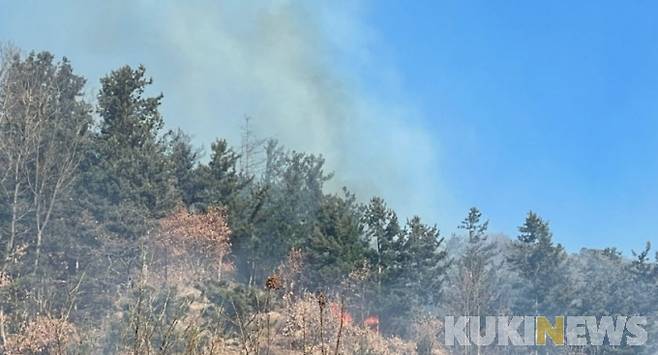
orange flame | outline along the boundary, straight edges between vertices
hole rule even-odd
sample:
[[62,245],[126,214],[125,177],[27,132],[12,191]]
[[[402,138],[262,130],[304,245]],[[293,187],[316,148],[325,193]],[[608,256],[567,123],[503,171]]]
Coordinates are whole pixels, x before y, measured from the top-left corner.
[[341,315],[342,313],[342,321],[344,325],[348,325],[352,323],[353,319],[350,313],[344,310],[341,312],[341,305],[337,303],[331,303],[330,306],[330,312],[332,316],[336,319],[340,321],[341,319]]
[[378,334],[379,330],[379,319],[378,315],[369,315],[363,322],[365,326],[371,330],[377,332]]

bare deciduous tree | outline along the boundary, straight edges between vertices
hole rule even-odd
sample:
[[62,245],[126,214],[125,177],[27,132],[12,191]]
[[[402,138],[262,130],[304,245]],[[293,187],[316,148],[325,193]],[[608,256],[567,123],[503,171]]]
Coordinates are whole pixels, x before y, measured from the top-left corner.
[[8,239],[5,244],[5,268],[10,260],[15,257],[16,245],[19,236],[35,236],[27,241],[34,249],[34,274],[38,270],[45,231],[51,220],[56,206],[74,180],[90,120],[90,106],[80,99],[85,80],[81,77],[74,75],[69,62],[65,59],[58,63],[53,63],[53,56],[47,52],[31,54],[24,59],[14,50],[3,55],[0,79],[0,164],[5,172],[0,179],[0,187],[11,214]]

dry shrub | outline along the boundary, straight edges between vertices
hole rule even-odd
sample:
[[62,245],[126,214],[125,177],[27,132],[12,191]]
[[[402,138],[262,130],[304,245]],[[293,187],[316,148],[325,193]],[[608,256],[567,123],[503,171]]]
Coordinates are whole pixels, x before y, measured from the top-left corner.
[[441,354],[439,342],[439,336],[443,329],[443,323],[433,314],[422,312],[419,311],[411,325],[412,334],[416,343],[416,349],[418,354]]
[[161,225],[166,233],[171,237],[173,244],[178,244],[182,247],[201,247],[205,252],[216,253],[227,253],[230,247],[230,229],[226,221],[226,214],[224,210],[219,208],[211,208],[205,213],[190,213],[184,208],[180,208],[175,212],[161,221]]
[[173,213],[160,221],[160,231],[155,238],[155,248],[163,252],[164,257],[162,261],[166,274],[166,278],[181,284],[188,284],[210,273],[212,277],[221,280],[223,272],[231,271],[234,267],[225,260],[231,249],[231,231],[228,225],[225,210],[220,208],[212,208],[204,213],[192,213],[181,207]]
[[[288,353],[292,352],[308,354],[336,354],[336,343],[338,343],[338,354],[344,354],[363,353],[389,355],[398,354],[415,354],[415,344],[406,342],[396,337],[384,337],[368,328],[350,322],[345,313],[339,312],[324,312],[322,322],[320,318],[320,303],[317,295],[307,293],[288,307],[280,326],[280,332],[282,336],[277,339],[277,346],[282,349],[287,349],[281,353]],[[340,305],[334,300],[327,300],[327,309],[340,309]],[[342,320],[342,331],[338,332],[341,328],[341,318]]]
[[5,346],[4,353],[8,355],[29,354],[37,354],[46,352],[50,354],[65,354],[69,346],[78,341],[77,331],[74,325],[65,320],[48,316],[38,316],[31,321],[27,322],[19,334],[8,336]]
[[3,288],[9,286],[12,282],[13,280],[9,274],[5,272],[1,271],[0,272],[0,288]]
[[292,248],[289,252],[286,259],[278,266],[274,274],[280,278],[281,283],[280,288],[285,290],[284,297],[284,301],[292,302],[296,293],[297,293],[303,268],[303,256],[300,249]]

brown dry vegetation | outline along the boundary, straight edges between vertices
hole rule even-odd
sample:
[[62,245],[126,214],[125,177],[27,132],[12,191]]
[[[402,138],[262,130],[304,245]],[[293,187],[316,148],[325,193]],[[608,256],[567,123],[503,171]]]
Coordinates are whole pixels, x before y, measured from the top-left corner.
[[8,355],[29,354],[35,353],[38,354],[45,353],[57,355],[62,354],[66,354],[68,349],[79,341],[77,330],[74,325],[64,319],[58,318],[54,318],[48,314],[44,316],[38,316],[25,324],[19,333],[8,336],[5,342],[4,353]]
[[[231,265],[220,261],[230,253],[230,231],[225,222],[225,213],[221,210],[212,210],[205,214],[193,214],[181,209],[161,221],[161,229],[151,246],[152,250],[167,250],[149,261],[151,268],[144,266],[140,281],[144,288],[157,289],[171,286],[179,292],[168,297],[184,299],[185,311],[170,320],[166,328],[169,339],[160,344],[160,351],[148,340],[139,340],[132,353],[160,353],[183,347],[186,354],[416,354],[416,344],[396,337],[385,337],[367,325],[354,323],[344,304],[344,298],[338,296],[330,297],[323,293],[315,294],[302,290],[298,286],[303,270],[303,256],[300,250],[292,249],[288,257],[267,280],[254,296],[255,308],[245,313],[232,300],[222,308],[214,310],[220,323],[210,325],[202,319],[209,308],[215,308],[199,289],[192,286],[205,279],[220,278],[232,269]],[[133,327],[142,322],[139,326],[152,337],[152,329],[160,327],[149,323],[163,322],[141,314],[141,320],[133,322]],[[153,272],[152,265],[158,265],[159,273]],[[209,268],[216,272],[208,273]]]
[[[230,253],[230,230],[225,221],[225,211],[216,209],[196,214],[180,209],[160,221],[160,226],[142,250],[142,265],[131,288],[118,295],[115,301],[117,312],[99,329],[78,329],[64,316],[40,315],[24,322],[14,333],[4,335],[4,354],[75,354],[84,345],[94,353],[102,352],[103,338],[115,328],[119,328],[121,343],[114,346],[113,353],[126,354],[333,354],[416,354],[416,343],[395,337],[384,337],[371,325],[355,323],[347,309],[344,296],[337,293],[332,296],[321,293],[314,294],[299,288],[299,281],[303,274],[303,254],[297,249],[291,250],[288,257],[252,296],[254,307],[247,310],[233,300],[220,306],[212,303],[198,286],[208,280],[224,281],[231,287],[231,265],[223,261]],[[11,278],[0,277],[5,287],[11,284]],[[435,346],[434,354],[442,354]],[[209,321],[208,313],[216,316]]]

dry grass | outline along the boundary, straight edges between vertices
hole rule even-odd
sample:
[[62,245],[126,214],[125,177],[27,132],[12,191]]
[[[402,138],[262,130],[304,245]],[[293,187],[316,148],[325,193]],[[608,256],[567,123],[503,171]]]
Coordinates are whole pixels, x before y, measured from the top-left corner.
[[[320,295],[306,293],[297,301],[289,305],[282,316],[277,330],[280,335],[274,341],[281,354],[287,353],[304,354],[349,354],[362,353],[388,355],[397,354],[415,354],[415,344],[404,341],[396,337],[384,337],[367,327],[355,324],[342,312],[329,312],[320,318],[322,299]],[[335,300],[326,300],[327,309],[339,310],[343,307]]]
[[70,346],[78,341],[77,329],[74,325],[65,320],[48,316],[38,316],[34,319],[26,323],[19,333],[8,336],[5,344],[4,353],[8,355],[29,354],[37,354],[46,353],[56,355],[61,355],[66,354]]

